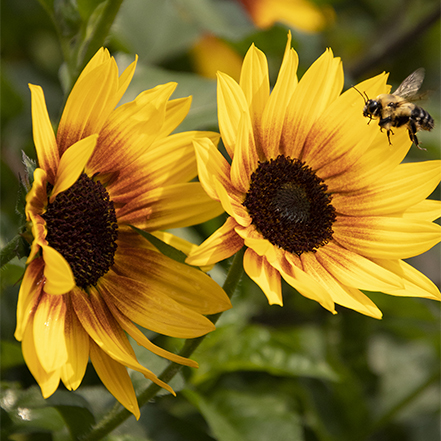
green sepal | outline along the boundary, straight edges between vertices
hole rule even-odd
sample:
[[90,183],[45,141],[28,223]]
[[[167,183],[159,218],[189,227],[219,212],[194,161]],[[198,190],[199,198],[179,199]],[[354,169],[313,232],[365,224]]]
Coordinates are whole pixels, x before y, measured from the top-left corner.
[[33,179],[35,169],[37,168],[37,164],[36,161],[30,158],[26,155],[24,151],[22,151],[22,161],[25,167],[25,175],[21,180],[22,183],[27,194],[31,188],[33,183],[34,177]]

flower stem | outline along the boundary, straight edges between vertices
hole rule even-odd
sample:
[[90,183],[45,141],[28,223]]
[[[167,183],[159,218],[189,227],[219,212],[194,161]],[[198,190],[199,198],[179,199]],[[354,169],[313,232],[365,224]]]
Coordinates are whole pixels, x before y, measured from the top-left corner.
[[[98,440],[108,434],[133,414],[118,403],[91,429],[91,431],[80,437],[81,441],[93,441]],[[223,288],[227,295],[231,298],[237,287],[243,273],[243,258],[244,248],[235,255],[235,256],[224,283]],[[138,397],[138,403],[140,407],[152,400],[161,389],[157,384],[151,383]],[[183,347],[178,355],[188,358],[198,347],[207,335],[198,338],[186,340]],[[163,382],[169,382],[181,369],[183,366],[173,362],[158,376]],[[207,317],[215,324],[222,313],[220,313]]]
[[82,46],[78,48],[77,61],[77,70],[74,74],[73,79],[73,84],[84,67],[102,45],[103,46],[115,19],[124,0],[108,0],[105,4],[89,35],[87,39],[83,42]]

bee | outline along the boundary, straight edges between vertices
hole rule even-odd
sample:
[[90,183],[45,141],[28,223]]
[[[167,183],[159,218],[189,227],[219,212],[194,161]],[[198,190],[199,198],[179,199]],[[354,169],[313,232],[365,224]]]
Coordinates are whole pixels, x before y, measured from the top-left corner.
[[408,76],[392,94],[380,94],[374,99],[369,99],[366,93],[362,94],[356,89],[363,97],[365,101],[365,105],[363,109],[363,116],[370,118],[369,122],[379,118],[379,124],[381,132],[385,128],[388,137],[389,145],[391,145],[390,136],[394,134],[392,128],[406,127],[408,130],[409,138],[419,149],[424,150],[420,146],[416,133],[420,130],[431,131],[434,126],[434,121],[430,114],[421,107],[416,105],[409,101],[419,89],[423,81],[425,73],[424,69],[420,68]]

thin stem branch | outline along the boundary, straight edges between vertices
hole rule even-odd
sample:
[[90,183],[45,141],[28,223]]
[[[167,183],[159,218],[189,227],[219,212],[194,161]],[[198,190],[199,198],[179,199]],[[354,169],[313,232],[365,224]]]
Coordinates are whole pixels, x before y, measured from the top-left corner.
[[363,57],[348,68],[348,72],[352,78],[358,78],[379,64],[404,50],[414,41],[440,19],[441,15],[441,4],[438,4],[435,9],[428,14],[412,27],[401,33],[397,33],[396,36],[392,36],[388,32],[381,41],[371,47],[371,48]]
[[[95,425],[90,432],[81,437],[81,441],[96,441],[108,434],[132,415],[129,411],[117,403],[100,422]],[[243,273],[243,264],[242,264],[244,249],[235,254],[235,256],[223,286],[225,292],[231,298],[238,285]],[[138,397],[138,403],[140,407],[152,400],[161,389],[157,384],[151,383]],[[205,335],[198,338],[186,340],[183,347],[178,355],[188,358],[200,345],[206,336]],[[183,366],[176,363],[170,363],[158,377],[165,382],[169,382],[180,370]],[[215,324],[222,313],[220,313],[207,317]]]

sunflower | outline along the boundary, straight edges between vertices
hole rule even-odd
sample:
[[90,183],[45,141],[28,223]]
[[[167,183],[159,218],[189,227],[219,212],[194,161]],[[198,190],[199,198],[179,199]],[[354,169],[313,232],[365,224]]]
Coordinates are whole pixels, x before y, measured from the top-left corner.
[[[252,45],[244,60],[239,85],[226,74],[218,73],[218,115],[221,134],[231,165],[209,139],[194,141],[200,181],[209,195],[220,202],[229,216],[224,224],[196,249],[186,261],[194,265],[210,265],[229,257],[245,245],[244,268],[249,277],[259,285],[271,304],[282,305],[281,277],[304,296],[314,300],[335,314],[335,303],[376,318],[381,318],[381,311],[361,290],[378,291],[397,296],[410,296],[440,299],[439,290],[429,279],[402,260],[424,252],[440,241],[440,226],[432,222],[440,215],[440,202],[426,199],[439,182],[440,161],[401,163],[411,145],[405,129],[397,129],[390,147],[384,133],[362,116],[363,101],[354,87],[342,93],[344,78],[341,61],[328,50],[314,62],[298,82],[296,74],[299,58],[290,46],[290,34],[276,85],[270,94],[266,56]],[[386,73],[357,84],[357,89],[372,97],[388,91]]]
[[[121,404],[139,418],[140,412],[127,367],[142,373],[145,377],[173,393],[171,387],[138,362],[126,334],[155,354],[181,364],[196,367],[197,363],[169,352],[153,344],[135,324],[165,335],[182,338],[194,338],[212,331],[215,327],[204,315],[216,313],[231,307],[228,297],[216,283],[200,271],[164,256],[144,238],[133,231],[132,226],[151,231],[184,226],[204,221],[222,212],[221,205],[207,196],[199,183],[191,182],[197,172],[192,140],[199,136],[208,136],[216,143],[219,136],[208,132],[186,132],[170,135],[189,111],[190,98],[168,100],[177,84],[169,83],[141,93],[134,101],[116,107],[130,82],[136,66],[136,59],[119,77],[116,62],[105,49],[100,49],[85,68],[68,97],[55,138],[49,118],[42,89],[31,84],[33,134],[39,167],[35,169],[32,186],[27,194],[25,211],[33,239],[18,299],[16,337],[22,344],[24,359],[41,388],[44,397],[49,397],[57,388],[61,378],[68,390],[75,390],[81,383],[89,358],[103,383]],[[174,242],[170,235],[161,234],[168,241]]]

